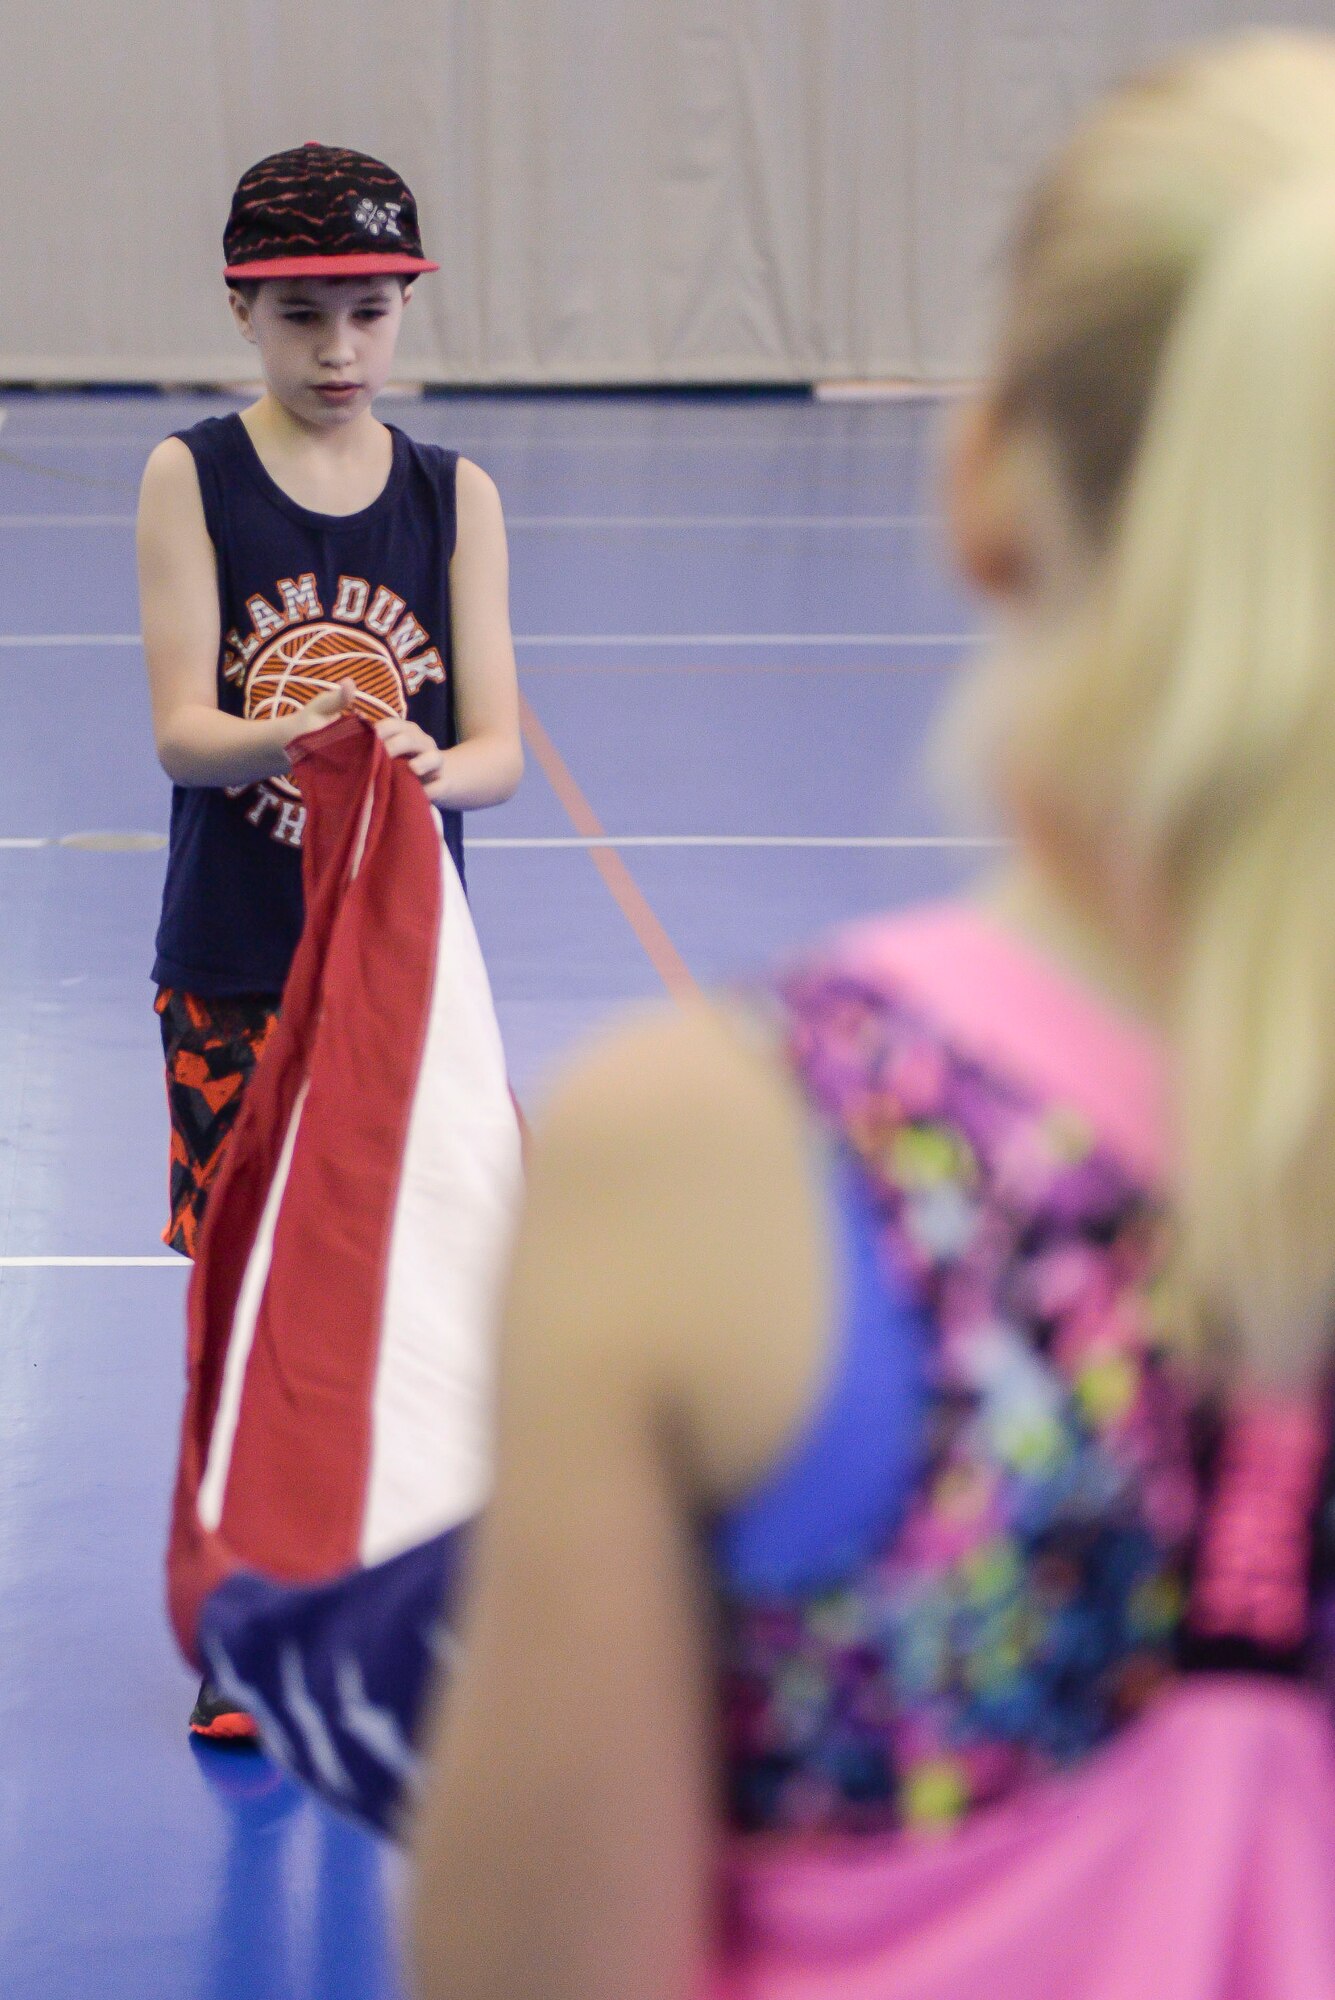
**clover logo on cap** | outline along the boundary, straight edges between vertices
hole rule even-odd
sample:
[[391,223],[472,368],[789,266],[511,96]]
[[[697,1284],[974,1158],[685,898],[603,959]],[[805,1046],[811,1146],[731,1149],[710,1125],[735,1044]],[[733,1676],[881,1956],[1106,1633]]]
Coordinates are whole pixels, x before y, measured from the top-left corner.
[[402,232],[399,221],[402,205],[399,201],[378,205],[372,196],[363,196],[354,209],[354,223],[367,234],[373,237],[385,236],[401,238]]

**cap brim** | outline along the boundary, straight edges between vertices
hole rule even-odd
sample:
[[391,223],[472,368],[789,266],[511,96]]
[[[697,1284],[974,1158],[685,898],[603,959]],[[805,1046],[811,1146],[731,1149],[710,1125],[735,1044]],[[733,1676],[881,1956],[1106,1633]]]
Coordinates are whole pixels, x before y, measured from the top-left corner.
[[224,277],[229,280],[245,280],[360,277],[364,276],[420,274],[439,270],[439,263],[392,251],[273,259],[225,266]]

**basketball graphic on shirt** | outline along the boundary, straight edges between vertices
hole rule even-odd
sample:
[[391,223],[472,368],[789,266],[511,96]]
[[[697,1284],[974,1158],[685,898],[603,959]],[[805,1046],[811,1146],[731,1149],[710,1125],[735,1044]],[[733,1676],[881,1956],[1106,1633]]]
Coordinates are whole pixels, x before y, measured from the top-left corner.
[[[407,697],[404,678],[389,648],[365,629],[327,623],[306,624],[283,633],[255,657],[245,682],[245,714],[248,719],[267,720],[293,714],[319,695],[335,690],[345,678],[353,681],[356,691],[354,710],[372,723],[407,716]],[[267,781],[298,797],[297,789],[288,779],[276,778]]]

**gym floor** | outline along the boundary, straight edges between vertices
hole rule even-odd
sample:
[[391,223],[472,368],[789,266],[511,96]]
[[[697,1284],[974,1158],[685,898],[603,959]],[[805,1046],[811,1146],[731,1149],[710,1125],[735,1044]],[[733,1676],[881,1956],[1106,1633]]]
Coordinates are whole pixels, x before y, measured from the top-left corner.
[[[402,1993],[391,1944],[398,1857],[306,1798],[258,1756],[190,1748],[184,1726],[196,1683],[174,1653],[162,1610],[161,1557],[180,1406],[186,1266],[162,1249],[167,1132],[150,969],[170,790],[154,759],[137,629],[132,513],[143,459],[162,435],[238,403],[222,398],[14,393],[0,398],[0,1763],[0,1993],[19,2000],[385,2000]],[[920,768],[923,745],[976,620],[943,566],[934,477],[942,409],[932,402],[823,403],[800,397],[443,397],[387,402],[382,413],[418,437],[455,446],[494,474],[506,505],[529,769],[516,800],[469,823],[469,886],[517,1090],[530,1109],[555,1059],[611,1008],[744,975],[803,937],[854,914],[952,891],[987,860],[984,841],[948,830]]]

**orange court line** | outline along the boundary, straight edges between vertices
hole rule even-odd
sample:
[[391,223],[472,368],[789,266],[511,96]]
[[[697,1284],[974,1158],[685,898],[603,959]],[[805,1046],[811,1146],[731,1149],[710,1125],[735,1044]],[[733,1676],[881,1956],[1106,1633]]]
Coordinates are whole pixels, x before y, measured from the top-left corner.
[[[613,849],[597,848],[587,850],[603,881],[669,993],[677,1000],[686,1000],[698,993],[697,983],[619,854]],[[520,695],[521,726],[526,742],[579,836],[591,839],[606,839],[606,832],[574,776],[525,697]]]

